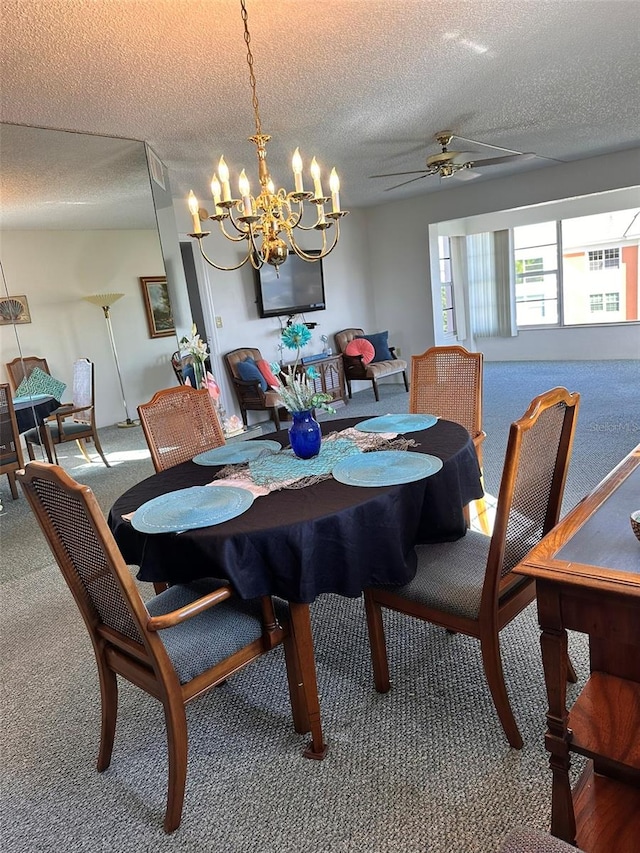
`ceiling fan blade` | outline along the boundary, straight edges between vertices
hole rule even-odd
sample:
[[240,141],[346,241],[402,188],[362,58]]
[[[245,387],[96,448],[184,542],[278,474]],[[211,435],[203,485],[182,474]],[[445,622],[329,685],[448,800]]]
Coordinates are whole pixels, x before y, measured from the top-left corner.
[[474,170],[466,169],[455,171],[451,178],[460,181],[467,181],[475,179],[480,177],[480,173]]
[[492,158],[481,160],[471,160],[472,165],[471,168],[479,168],[487,166],[498,165],[511,162],[531,160],[537,156],[532,153],[524,153],[522,154],[507,155],[500,157]]
[[381,178],[395,176],[400,176],[414,174],[423,175],[427,174],[427,169],[421,169],[419,170],[408,171],[393,173],[382,174],[372,175],[368,178]]
[[494,145],[490,143],[483,142],[463,137],[456,134],[452,134],[452,138],[458,139],[462,141],[471,143],[478,146],[487,147],[497,150],[503,151],[509,154],[518,155],[523,155],[523,153],[513,149],[509,149],[501,146]]
[[430,173],[425,173],[416,178],[413,178],[409,180],[385,189],[384,191],[386,192],[400,187],[429,176]]

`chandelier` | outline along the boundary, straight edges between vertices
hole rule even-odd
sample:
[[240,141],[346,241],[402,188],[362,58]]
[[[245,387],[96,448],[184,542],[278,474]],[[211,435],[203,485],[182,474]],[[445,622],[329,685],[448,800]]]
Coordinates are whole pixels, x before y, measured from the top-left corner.
[[[201,207],[192,190],[189,194],[188,202],[193,224],[193,232],[188,235],[197,240],[203,258],[216,269],[227,271],[238,269],[249,261],[256,270],[268,263],[277,269],[285,262],[290,250],[307,262],[313,262],[325,257],[336,247],[340,235],[339,222],[349,212],[341,210],[339,197],[340,183],[334,167],[330,174],[329,183],[331,196],[324,196],[320,168],[314,156],[310,164],[313,192],[304,190],[302,158],[297,147],[293,156],[294,192],[288,192],[282,188],[276,190],[267,165],[266,146],[271,137],[262,131],[245,1],[240,0],[256,133],[248,139],[256,145],[260,191],[256,197],[252,195],[249,181],[243,168],[240,174],[238,186],[240,198],[232,198],[227,164],[222,156],[211,182],[214,210],[213,215]],[[247,251],[240,263],[230,267],[220,266],[207,255],[203,247],[203,241],[211,232],[202,230],[201,222],[207,220],[217,221],[224,236],[231,241],[241,243],[246,240]],[[319,231],[322,237],[322,247],[311,254],[297,243],[295,229],[302,231]],[[302,225],[305,200],[315,207],[315,224]],[[333,228],[332,240],[327,240],[327,231]],[[331,211],[325,211],[325,206],[330,203]],[[233,227],[232,234],[227,230],[226,225]]]

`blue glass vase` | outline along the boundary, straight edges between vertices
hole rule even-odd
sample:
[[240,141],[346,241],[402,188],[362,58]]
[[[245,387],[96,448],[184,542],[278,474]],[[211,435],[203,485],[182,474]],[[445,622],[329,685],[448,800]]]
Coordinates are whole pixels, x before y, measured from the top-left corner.
[[293,423],[289,430],[289,437],[291,448],[296,456],[303,459],[308,459],[318,455],[321,445],[321,438],[322,438],[320,426],[313,416],[311,410],[307,410],[299,412],[292,412]]

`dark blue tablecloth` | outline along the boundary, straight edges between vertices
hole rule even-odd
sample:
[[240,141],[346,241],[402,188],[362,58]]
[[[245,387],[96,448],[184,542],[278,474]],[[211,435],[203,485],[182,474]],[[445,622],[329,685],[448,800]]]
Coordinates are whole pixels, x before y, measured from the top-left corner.
[[[415,575],[415,544],[455,540],[466,533],[463,506],[483,495],[475,448],[467,432],[460,425],[440,420],[432,429],[407,434],[419,444],[407,452],[423,452],[441,457],[443,469],[425,480],[389,487],[359,488],[339,483],[332,478],[301,489],[285,489],[256,499],[247,512],[223,524],[177,534],[141,535],[122,517],[152,498],[170,491],[210,483],[217,469],[188,462],[159,473],[134,486],[117,500],[109,514],[109,524],[127,562],[139,566],[139,580],[182,583],[202,577],[228,578],[243,599],[272,593],[290,601],[311,602],[322,592],[358,597],[366,586],[407,583]],[[361,419],[322,422],[323,433],[356,425]],[[285,447],[288,443],[286,430],[272,435]]]
[[23,433],[37,426],[45,420],[45,418],[61,405],[59,401],[52,397],[49,397],[45,400],[41,400],[29,402],[20,401],[17,404],[14,400],[14,406],[19,433]]

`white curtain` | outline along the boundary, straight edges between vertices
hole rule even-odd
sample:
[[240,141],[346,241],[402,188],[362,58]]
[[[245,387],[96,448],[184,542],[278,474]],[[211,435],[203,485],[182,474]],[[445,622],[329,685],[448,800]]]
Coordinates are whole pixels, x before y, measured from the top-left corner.
[[469,302],[470,328],[474,337],[507,337],[516,335],[514,293],[509,230],[474,234],[466,237],[466,261]]

